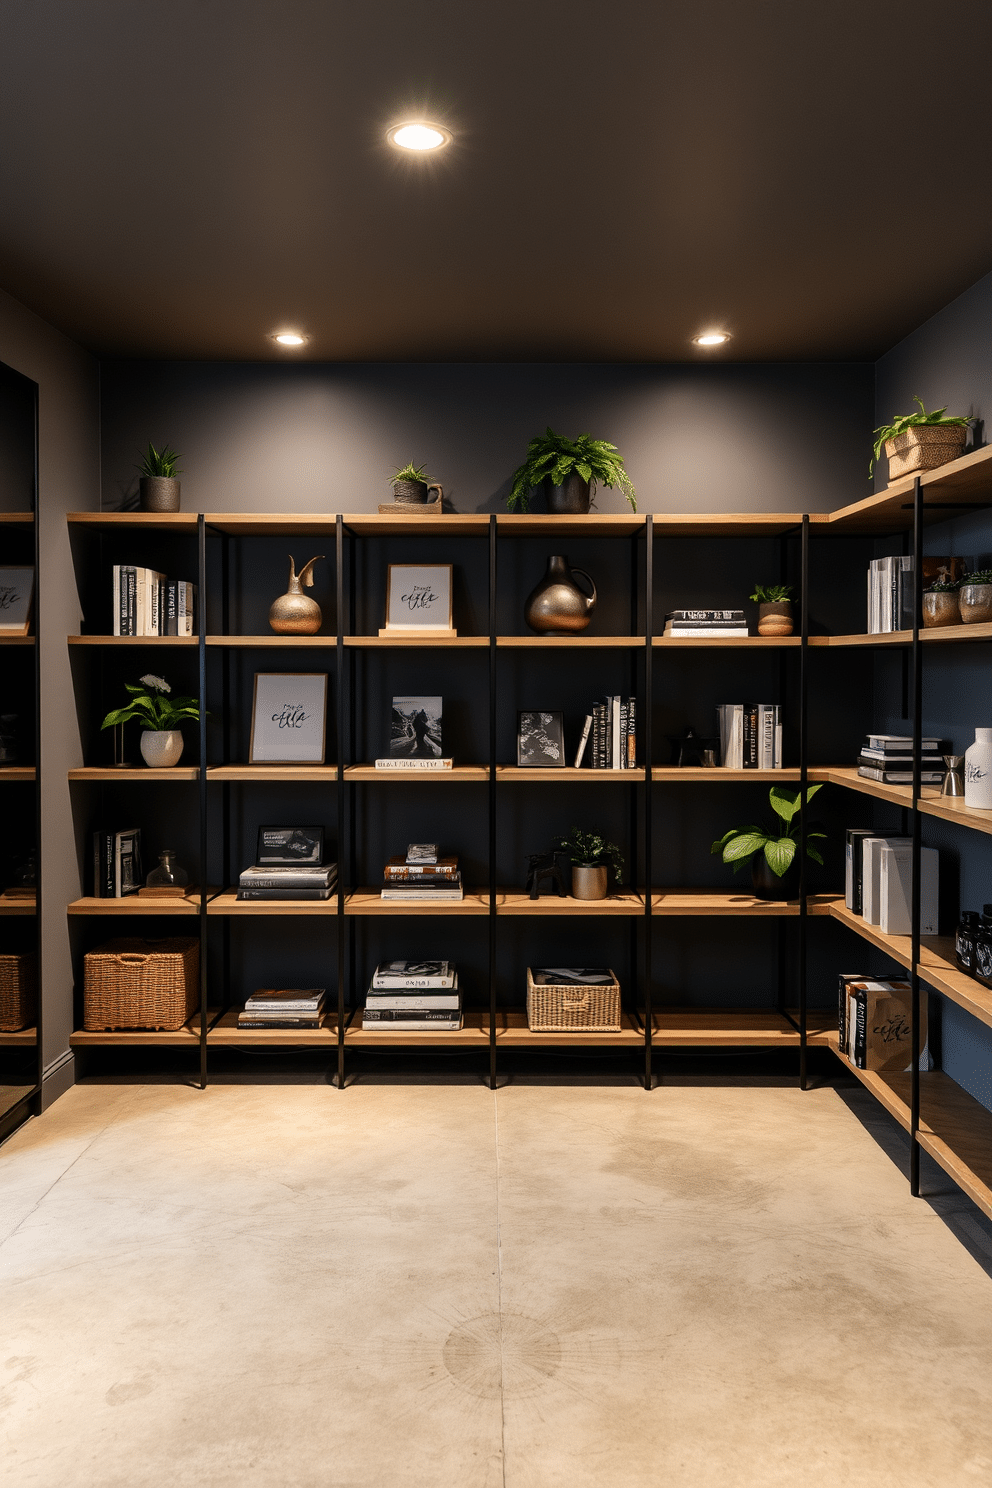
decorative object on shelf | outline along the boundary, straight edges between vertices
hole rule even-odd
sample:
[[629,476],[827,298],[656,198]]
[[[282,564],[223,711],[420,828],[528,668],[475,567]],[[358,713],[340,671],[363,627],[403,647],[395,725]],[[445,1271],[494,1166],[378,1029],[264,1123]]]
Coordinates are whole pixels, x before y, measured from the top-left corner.
[[622,1026],[620,984],[610,968],[568,967],[527,968],[527,1007],[528,1029],[533,1032],[619,1032]]
[[113,831],[99,829],[92,833],[92,864],[93,896],[97,898],[121,898],[139,891],[143,880],[140,827]]
[[[570,568],[566,555],[557,555],[548,557],[545,575],[527,598],[524,614],[527,625],[538,634],[571,635],[584,631],[590,623],[598,598],[595,583],[583,569]],[[587,596],[575,581],[576,574],[584,580],[592,592]]]
[[149,872],[145,885],[139,891],[139,897],[154,898],[184,898],[189,884],[189,874],[178,862],[175,851],[171,849],[163,849],[159,854],[158,866]]
[[667,614],[662,638],[699,640],[710,639],[723,640],[748,637],[749,633],[743,609],[679,609]]
[[180,511],[180,482],[178,478],[181,472],[177,462],[182,457],[166,444],[159,452],[150,442],[139,466],[139,501],[141,511],[160,513]]
[[526,889],[531,900],[539,899],[544,881],[548,880],[559,898],[567,897],[557,852],[527,854],[527,864]]
[[573,825],[567,836],[556,838],[554,844],[555,851],[566,854],[572,862],[572,898],[590,901],[606,899],[608,893],[611,874],[617,886],[623,883],[624,860],[618,847],[598,834],[584,832]]
[[959,755],[946,754],[942,756],[946,770],[941,789],[941,795],[947,797],[962,797],[964,793],[964,785],[962,771],[965,756]]
[[0,1032],[5,1033],[19,1032],[35,1024],[37,1019],[37,956],[34,952],[0,953]]
[[178,1031],[192,1017],[199,999],[199,940],[195,936],[152,940],[131,937],[111,940],[84,956],[83,1027],[89,1031],[143,1029]]
[[543,484],[548,513],[564,515],[586,514],[594,502],[596,485],[621,490],[632,508],[636,512],[636,494],[616,446],[583,434],[574,441],[557,434],[549,426],[544,434],[530,440],[524,462],[513,474],[507,505],[510,511],[529,512],[530,491]]
[[[715,766],[718,762],[719,748],[719,739],[714,736],[698,736],[692,727],[688,726],[680,735],[667,735],[671,748],[671,764],[677,767],[701,767],[710,763]],[[706,755],[712,757],[707,761]]]
[[14,880],[15,889],[25,895],[36,896],[38,885],[38,851],[36,847],[31,847],[26,856],[16,869]]
[[0,637],[24,637],[29,636],[35,572],[33,566],[2,566],[0,570]]
[[717,704],[717,713],[720,732],[720,755],[722,766],[729,769],[779,769],[783,767],[783,741],[781,705],[768,703],[740,704]]
[[922,618],[924,628],[944,627],[962,623],[958,597],[958,582],[953,580],[936,580],[924,591],[922,597]]
[[440,503],[443,499],[442,487],[428,478],[425,466],[414,466],[412,461],[393,475],[393,494],[396,503],[404,505],[425,505],[431,502],[431,492],[437,493],[434,500]]
[[260,867],[271,867],[308,865],[319,866],[323,863],[324,843],[324,826],[263,826],[258,829],[256,865]]
[[328,673],[255,673],[249,763],[323,764],[325,755],[325,734]]
[[518,715],[517,744],[517,766],[524,767],[562,768],[565,764],[563,729],[563,716],[562,712],[520,711]]
[[18,760],[17,732],[18,715],[12,713],[0,715],[0,767],[7,767],[15,765]]
[[303,587],[313,588],[313,565],[325,555],[317,555],[306,563],[297,575],[293,556],[289,555],[290,566],[288,589],[270,607],[268,618],[271,629],[278,634],[301,635],[312,635],[319,631],[322,621],[322,611],[315,600],[303,594]]
[[965,753],[965,805],[976,809],[992,810],[992,728],[975,728],[975,740]]
[[961,622],[965,624],[985,623],[992,622],[992,570],[988,568],[967,574],[961,581],[958,591],[958,598]]
[[[711,854],[719,854],[725,863],[732,864],[735,874],[746,861],[751,863],[753,893],[758,899],[779,901],[794,898],[798,892],[800,876],[797,849],[800,826],[801,792],[774,785],[769,791],[770,805],[785,827],[784,831],[753,826],[743,829],[732,829],[711,844]],[[807,856],[822,864],[823,860],[818,850],[811,845],[810,838],[826,838],[825,832],[807,829]],[[806,805],[822,787],[818,784],[806,788]]]
[[934,469],[960,456],[966,442],[968,426],[974,421],[972,416],[946,416],[946,407],[928,413],[919,397],[913,396],[919,410],[908,415],[895,416],[891,422],[874,429],[874,453],[869,468],[869,479],[884,449],[888,462],[888,484],[914,472]]
[[458,867],[458,858],[454,855],[439,858],[436,847],[431,857],[422,856],[422,849],[435,845],[409,844],[406,859],[390,858],[385,866],[383,876],[384,886],[379,894],[383,901],[434,901],[461,900],[464,896],[461,873]]
[[443,700],[440,696],[397,696],[392,698],[389,750],[391,758],[399,760],[440,760],[443,755]]
[[147,765],[162,768],[176,765],[182,754],[184,744],[179,726],[188,719],[198,721],[200,716],[197,697],[168,698],[172,686],[156,674],[145,674],[137,684],[124,684],[132,699],[125,707],[108,712],[101,726],[105,730],[134,720],[142,725],[141,752]]
[[454,637],[457,633],[452,624],[452,608],[453,570],[450,564],[430,565],[390,564],[388,570],[386,624],[379,632],[380,637],[406,634],[430,637]]
[[791,597],[792,586],[784,584],[756,585],[755,592],[751,594],[750,600],[759,604],[757,634],[765,636],[787,636],[793,633],[794,626]]

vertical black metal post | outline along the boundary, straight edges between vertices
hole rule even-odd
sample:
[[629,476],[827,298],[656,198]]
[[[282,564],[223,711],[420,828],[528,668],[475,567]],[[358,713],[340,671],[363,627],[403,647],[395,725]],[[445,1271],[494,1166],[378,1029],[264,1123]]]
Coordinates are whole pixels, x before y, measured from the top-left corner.
[[497,810],[496,759],[497,650],[497,517],[491,513],[489,528],[489,767],[488,790],[489,904],[489,1074],[490,1088],[495,1090],[497,1081],[496,1032],[497,1008],[497,924],[496,919],[497,897],[497,843],[496,832]]
[[644,797],[645,818],[644,835],[644,1050],[645,1057],[644,1078],[645,1089],[649,1091],[653,1088],[653,1004],[652,993],[653,957],[652,933],[653,929],[652,906],[653,868],[652,856],[653,828],[653,594],[654,555],[653,518],[649,513],[645,520],[645,616],[644,758],[645,774]]
[[[640,794],[636,780],[628,787],[629,807],[629,851],[631,892],[637,894],[640,882],[640,853],[641,833],[639,817]],[[639,635],[640,609],[639,594],[640,566],[639,539],[635,530],[630,539],[629,564],[630,603],[628,624],[631,637]],[[638,973],[638,941],[640,930],[637,916],[632,916],[629,923],[629,1004],[636,1025]],[[638,691],[639,661],[637,648],[631,647],[629,651],[628,679],[630,697],[635,699]],[[630,747],[625,740],[624,749]]]
[[336,595],[336,669],[335,684],[336,718],[336,846],[338,862],[336,918],[337,950],[337,1083],[340,1090],[345,1089],[345,1063],[344,1044],[345,1022],[345,898],[354,865],[349,861],[346,868],[345,840],[346,792],[344,772],[345,764],[345,677],[344,642],[345,620],[344,543],[343,517],[339,512],[335,520]]
[[920,1006],[921,989],[919,974],[921,915],[921,836],[922,820],[919,808],[922,767],[922,674],[923,652],[920,634],[923,582],[922,566],[923,532],[923,498],[921,482],[918,476],[914,482],[913,505],[914,600],[912,643],[912,745],[913,765],[911,836],[912,878],[911,922],[911,1043],[910,1182],[912,1196],[917,1197],[920,1191],[920,1150],[918,1136],[920,1121],[920,1039],[921,1029]]
[[205,1090],[207,1082],[208,958],[208,925],[207,914],[208,892],[207,745],[207,675],[206,652],[207,600],[206,529],[204,514],[200,512],[197,521],[198,555],[198,582],[199,604],[197,608],[198,632],[199,770],[198,778],[199,832],[199,894],[200,1025],[199,1034],[200,1058],[200,1087]]
[[808,634],[809,610],[808,597],[810,524],[808,514],[803,515],[801,549],[801,608],[800,683],[800,830],[798,849],[800,855],[799,900],[798,1000],[800,1047],[799,1071],[800,1089],[807,1090],[807,863],[808,715]]

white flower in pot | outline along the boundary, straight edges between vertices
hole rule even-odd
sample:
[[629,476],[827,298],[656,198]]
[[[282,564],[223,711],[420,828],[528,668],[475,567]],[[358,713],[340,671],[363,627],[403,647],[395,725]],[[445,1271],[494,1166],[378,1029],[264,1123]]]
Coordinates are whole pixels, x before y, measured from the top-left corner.
[[611,871],[618,886],[623,882],[624,860],[617,846],[597,834],[583,832],[574,826],[566,837],[555,838],[555,851],[567,854],[572,861],[572,897],[583,900],[601,900],[607,898]]
[[148,766],[162,768],[176,765],[181,757],[184,743],[180,730],[181,723],[189,718],[198,722],[200,715],[197,697],[169,697],[172,688],[165,679],[153,674],[144,674],[137,684],[124,683],[131,700],[123,707],[108,712],[101,726],[102,730],[136,720],[142,727],[141,752]]

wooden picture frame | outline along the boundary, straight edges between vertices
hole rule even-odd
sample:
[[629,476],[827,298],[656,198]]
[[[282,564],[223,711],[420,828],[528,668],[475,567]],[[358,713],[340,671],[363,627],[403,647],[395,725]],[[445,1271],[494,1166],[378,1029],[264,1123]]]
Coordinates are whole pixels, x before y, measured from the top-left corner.
[[255,673],[254,681],[249,758],[250,764],[323,764],[326,744],[326,714],[328,673]]
[[35,580],[35,568],[30,565],[0,566],[0,636],[26,637],[30,634]]
[[401,634],[420,635],[453,636],[457,633],[453,627],[453,564],[389,564],[387,582],[385,627],[379,631],[380,636]]

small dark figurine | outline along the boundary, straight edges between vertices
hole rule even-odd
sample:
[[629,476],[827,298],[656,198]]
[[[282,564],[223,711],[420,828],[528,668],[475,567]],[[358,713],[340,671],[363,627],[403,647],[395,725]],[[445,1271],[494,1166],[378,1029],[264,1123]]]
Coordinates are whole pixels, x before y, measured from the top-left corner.
[[699,766],[705,764],[704,753],[708,749],[715,750],[717,759],[719,758],[720,737],[698,736],[690,725],[679,736],[668,736],[672,749],[672,763],[678,767]]
[[565,898],[566,892],[558,859],[558,854],[554,852],[528,854],[527,889],[532,900],[539,899],[542,881],[548,878],[557,890],[558,897]]

